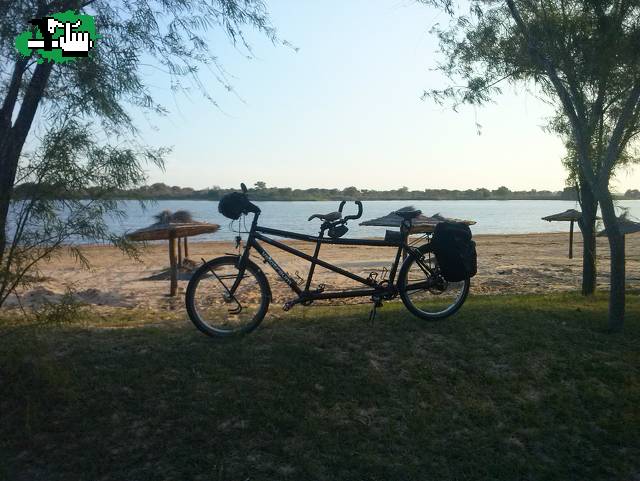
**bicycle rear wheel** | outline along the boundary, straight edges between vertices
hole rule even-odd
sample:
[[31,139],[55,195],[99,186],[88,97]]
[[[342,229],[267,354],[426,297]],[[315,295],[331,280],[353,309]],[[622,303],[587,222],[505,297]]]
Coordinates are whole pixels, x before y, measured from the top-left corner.
[[245,268],[241,271],[238,266],[239,257],[227,256],[214,259],[204,264],[193,274],[186,291],[186,307],[190,319],[199,330],[212,337],[226,337],[249,333],[261,323],[267,311],[271,296],[268,282],[263,272],[252,261],[247,261]]
[[405,306],[413,315],[426,320],[437,320],[445,318],[457,312],[466,300],[469,290],[470,282],[469,278],[459,282],[447,282],[442,276],[435,257],[426,244],[414,255],[409,256],[403,264],[399,273],[398,291]]

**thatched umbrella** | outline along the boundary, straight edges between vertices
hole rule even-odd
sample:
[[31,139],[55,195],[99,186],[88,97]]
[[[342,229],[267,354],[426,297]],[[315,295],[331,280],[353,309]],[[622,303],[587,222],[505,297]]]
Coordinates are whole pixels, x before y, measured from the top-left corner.
[[[358,225],[365,226],[396,227],[400,227],[403,221],[404,220],[393,212],[391,212],[384,216],[362,222]],[[435,226],[439,221],[421,214],[412,220],[411,221],[411,233],[424,232],[432,232]]]
[[171,274],[170,296],[175,296],[177,291],[177,276],[178,266],[182,264],[182,252],[179,245],[178,261],[176,259],[176,239],[185,238],[185,256],[188,256],[187,237],[207,233],[211,233],[215,232],[219,229],[219,225],[202,222],[197,222],[193,221],[190,214],[186,211],[179,211],[173,214],[169,211],[164,211],[154,217],[159,221],[150,226],[135,231],[125,236],[129,239],[134,241],[169,240],[170,276]]
[[580,220],[582,216],[581,212],[574,209],[568,209],[566,211],[544,217],[541,219],[549,222],[556,221],[566,221],[570,222],[569,259],[573,259],[573,243],[574,223]]
[[[625,247],[626,235],[640,232],[640,222],[633,221],[627,218],[627,214],[623,214],[618,217],[618,222],[620,230],[623,236],[623,253]],[[606,228],[597,234],[598,237],[602,237],[607,235],[607,231]]]
[[[190,212],[185,210],[179,210],[173,213],[169,210],[165,210],[153,217],[157,220],[157,224],[167,224],[171,223],[178,224],[191,224],[195,222]],[[184,243],[184,259],[188,258],[189,254],[188,247],[188,237],[177,237],[178,250],[178,266],[182,266],[183,262],[182,249],[182,243]]]
[[[618,221],[621,232],[624,235],[640,232],[640,222],[633,221],[629,219],[624,215],[618,217]],[[606,228],[597,234],[600,237],[608,235],[607,234]]]
[[437,213],[432,216],[430,216],[440,222],[452,222],[465,224],[471,226],[469,225],[474,225],[478,222],[471,220],[467,220],[455,218],[450,218],[443,216],[439,213]]
[[[430,217],[421,214],[410,221],[411,223],[410,233],[432,233],[437,224],[443,222],[461,222],[470,225],[474,225],[476,221],[453,219],[446,218],[438,214]],[[365,221],[359,224],[365,226],[398,227],[401,226],[403,219],[393,211],[386,215],[378,218]],[[409,210],[415,210],[411,205],[398,210],[402,211]]]

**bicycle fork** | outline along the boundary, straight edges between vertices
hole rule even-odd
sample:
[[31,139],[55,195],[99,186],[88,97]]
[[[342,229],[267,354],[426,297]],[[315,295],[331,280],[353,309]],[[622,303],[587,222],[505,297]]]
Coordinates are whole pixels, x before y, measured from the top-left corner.
[[[213,275],[223,288],[226,292],[223,296],[224,300],[230,303],[231,301],[235,302],[236,306],[228,309],[230,314],[239,314],[243,310],[243,306],[241,304],[237,299],[234,294],[240,281],[244,276],[243,272],[239,270],[239,273],[230,291],[222,280],[213,269],[209,268],[209,272]],[[202,258],[203,263],[206,261]]]

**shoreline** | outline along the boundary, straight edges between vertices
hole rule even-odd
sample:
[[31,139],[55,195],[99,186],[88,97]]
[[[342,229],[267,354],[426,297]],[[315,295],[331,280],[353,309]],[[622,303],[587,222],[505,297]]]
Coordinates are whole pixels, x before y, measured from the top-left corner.
[[[169,263],[167,241],[159,241],[140,246],[139,260],[132,259],[115,247],[108,245],[81,246],[91,265],[91,270],[82,269],[73,258],[63,254],[39,265],[41,279],[20,292],[21,302],[27,307],[38,307],[47,302],[54,303],[60,300],[69,287],[75,299],[97,310],[116,308],[137,308],[153,310],[184,310],[184,293],[189,277],[187,270],[181,273],[178,284],[178,295],[173,298],[168,297],[169,285],[168,267]],[[485,234],[474,236],[478,254],[478,275],[472,279],[471,294],[534,294],[580,290],[582,270],[582,243],[580,234],[574,236],[573,259],[568,259],[569,233],[539,234]],[[366,278],[372,272],[380,272],[391,264],[395,256],[395,247],[355,246],[324,244],[320,252],[321,258]],[[189,242],[190,259],[197,265],[206,260],[235,252],[234,241],[218,241]],[[627,288],[640,290],[640,235],[629,235],[627,239]],[[271,246],[264,246],[283,269],[295,277],[296,273],[304,279],[310,263]],[[278,307],[294,296],[290,290],[258,256],[252,256],[267,276],[272,289],[274,306]],[[358,287],[353,281],[318,266],[312,285],[326,284],[328,291]],[[597,239],[599,273],[597,280],[597,289],[607,289],[609,281],[609,250],[606,237]],[[312,255],[316,243],[285,239],[286,243],[308,254]],[[3,308],[17,307],[17,300],[12,295]]]
[[[540,236],[549,236],[568,235],[568,229],[567,232],[559,231],[547,232],[512,233],[498,234],[500,233],[484,234],[473,234],[473,239],[505,237]],[[188,238],[189,245],[206,244],[234,244],[234,240],[198,240],[197,236]],[[63,247],[70,245],[78,246],[83,249],[86,248],[116,248],[111,244],[88,243],[86,244],[62,244]],[[141,246],[153,246],[167,244],[168,240],[153,240],[155,241],[135,242]],[[379,240],[384,239],[384,235],[377,237],[344,237],[341,239],[356,239]],[[279,239],[284,239],[286,241],[314,244],[306,241],[298,241],[291,239],[274,236],[270,236]],[[574,245],[580,237],[580,230],[574,231]],[[248,234],[243,233],[243,242]],[[418,238],[421,234],[414,234],[414,238]],[[292,231],[301,234],[308,235],[301,232]],[[215,233],[208,235],[216,235]],[[473,232],[473,225],[471,227]]]
[[[394,202],[399,201],[420,202],[424,201],[435,202],[466,201],[480,202],[489,201],[503,202],[508,201],[558,201],[577,202],[577,199],[566,199],[558,197],[552,197],[542,198],[538,197],[524,198],[429,198],[367,198],[363,199],[359,198],[347,198],[341,197],[333,199],[332,198],[322,199],[262,199],[250,198],[254,202],[340,202],[344,200],[351,202],[358,200],[365,202]],[[171,201],[194,201],[217,202],[221,199],[192,198],[174,197],[167,197],[165,198],[115,198],[114,201],[137,201],[148,202]],[[640,198],[626,197],[620,194],[613,194],[614,201],[640,201]],[[90,198],[80,198],[81,201],[88,201],[93,200]],[[25,200],[25,198],[16,198],[17,201]],[[55,199],[59,201],[67,199]]]

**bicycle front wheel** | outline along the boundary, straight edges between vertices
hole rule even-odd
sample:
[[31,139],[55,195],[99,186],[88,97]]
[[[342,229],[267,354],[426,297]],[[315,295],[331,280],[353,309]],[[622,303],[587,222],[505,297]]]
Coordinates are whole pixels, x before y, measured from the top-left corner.
[[424,246],[405,260],[399,273],[398,291],[405,306],[413,315],[426,320],[436,320],[445,318],[457,312],[466,300],[469,290],[470,282],[468,278],[459,282],[447,282],[442,276],[434,254],[429,251],[428,246]]
[[271,297],[268,282],[263,272],[253,262],[247,261],[243,269],[239,268],[239,256],[227,256],[214,259],[204,264],[193,274],[186,291],[186,306],[189,317],[198,329],[209,336],[218,337],[226,337],[248,333],[255,329],[263,319],[267,311]]

